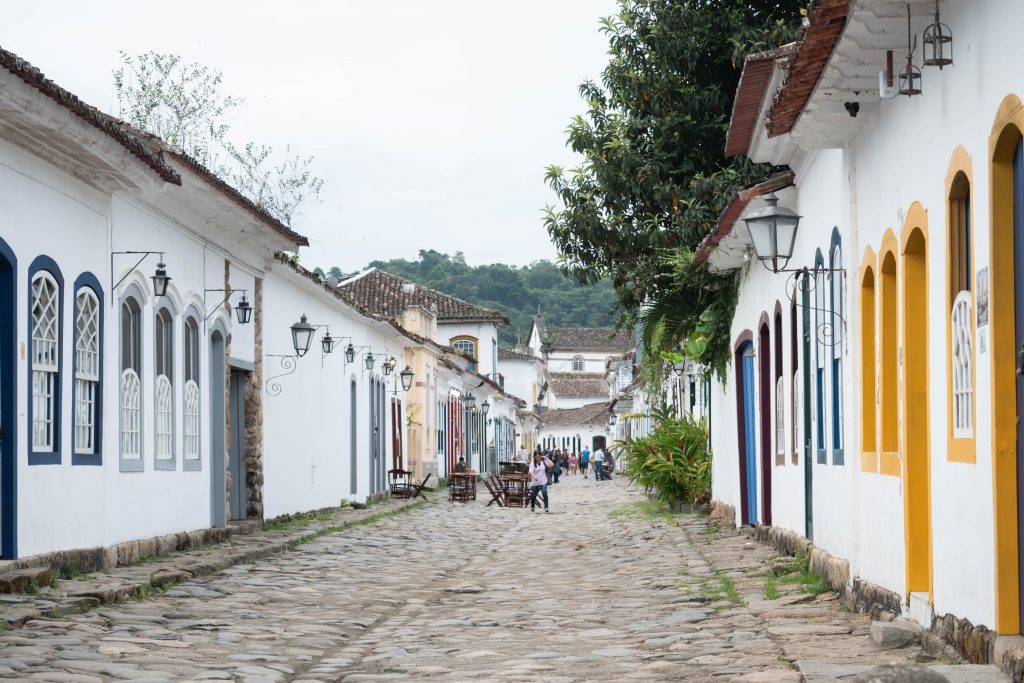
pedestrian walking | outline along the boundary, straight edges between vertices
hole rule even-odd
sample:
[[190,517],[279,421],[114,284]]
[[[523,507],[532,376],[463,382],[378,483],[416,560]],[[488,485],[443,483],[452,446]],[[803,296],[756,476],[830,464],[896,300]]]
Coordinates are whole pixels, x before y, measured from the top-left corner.
[[547,472],[548,468],[553,467],[551,460],[538,452],[535,453],[529,469],[530,477],[530,510],[536,512],[537,497],[539,493],[542,497],[545,512],[550,512],[547,487],[548,481]]
[[584,447],[582,452],[580,464],[580,468],[583,474],[585,479],[588,478],[588,470],[590,459],[590,452],[588,448]]
[[592,461],[593,459],[595,478],[598,481],[602,480],[604,453],[600,447],[599,447],[594,450]]
[[569,471],[572,476],[576,476],[578,472],[578,455],[574,452],[570,455],[569,462]]
[[560,476],[562,472],[561,463],[562,456],[560,450],[556,449],[553,454],[552,459],[552,466],[550,470],[550,474],[552,478],[551,484],[558,484],[560,480]]

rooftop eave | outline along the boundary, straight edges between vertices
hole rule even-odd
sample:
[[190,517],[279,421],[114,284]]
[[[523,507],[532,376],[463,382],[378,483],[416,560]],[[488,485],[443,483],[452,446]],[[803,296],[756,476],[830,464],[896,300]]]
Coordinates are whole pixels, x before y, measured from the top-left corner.
[[[756,260],[756,256],[752,256],[752,244],[749,233],[745,226],[738,225],[742,220],[753,212],[765,207],[763,195],[757,195],[749,200],[737,219],[734,226],[728,233],[708,255],[707,260],[709,269],[714,272],[724,272],[737,270]],[[791,206],[796,205],[797,191],[794,185],[775,191],[782,205]],[[750,259],[745,258],[747,254],[751,254]]]

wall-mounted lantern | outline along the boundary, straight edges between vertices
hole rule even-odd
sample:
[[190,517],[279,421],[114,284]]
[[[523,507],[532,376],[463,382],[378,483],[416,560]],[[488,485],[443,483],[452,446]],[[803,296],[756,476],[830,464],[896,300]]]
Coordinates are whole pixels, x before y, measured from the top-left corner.
[[251,320],[253,308],[248,301],[245,293],[243,289],[243,294],[239,303],[235,308],[236,316],[239,323],[243,325],[248,324]]
[[407,365],[404,370],[399,373],[404,391],[408,392],[412,388],[414,376],[414,373],[408,365]]
[[397,360],[392,356],[382,364],[382,369],[385,376],[389,376],[394,370],[397,364]]
[[923,37],[923,50],[924,56],[923,65],[928,66],[937,66],[942,70],[944,66],[953,65],[952,52],[952,44],[953,38],[950,28],[941,22],[939,0],[935,0],[935,7],[934,22],[925,29]]
[[910,97],[922,94],[922,75],[920,69],[915,66],[913,62],[914,46],[915,39],[912,33],[911,22],[911,12],[909,4],[907,6],[907,39],[908,47],[906,64],[899,74],[900,84],[898,94]]
[[[155,273],[151,277],[155,297],[165,297],[168,286],[172,278],[167,275],[166,266],[164,262],[164,252],[154,251],[113,251],[111,255],[111,293],[149,256],[155,254],[159,254],[159,260]],[[114,268],[114,255],[142,255],[139,259],[117,282],[113,284]],[[111,306],[116,297],[110,296]]]
[[345,355],[346,363],[353,363],[355,359],[356,350],[351,341],[345,349]]
[[372,371],[374,367],[375,363],[375,358],[371,350],[365,355],[364,361],[365,367],[367,371]]
[[764,266],[776,274],[784,270],[793,253],[796,234],[801,218],[795,211],[786,207],[780,207],[778,197],[772,192],[763,198],[766,206],[744,218],[749,232],[755,253]]
[[294,323],[291,327],[291,331],[295,353],[299,357],[303,356],[308,352],[316,328],[308,323],[306,315],[302,314],[298,322]]

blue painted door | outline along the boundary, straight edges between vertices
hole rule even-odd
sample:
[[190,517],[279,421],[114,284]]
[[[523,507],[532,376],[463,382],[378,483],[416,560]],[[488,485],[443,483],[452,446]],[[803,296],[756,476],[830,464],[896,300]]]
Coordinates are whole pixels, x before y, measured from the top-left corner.
[[13,252],[4,241],[0,238],[0,557],[6,560],[17,558],[16,519],[16,453],[17,449],[16,390],[16,306],[16,283],[17,263]]
[[755,422],[755,389],[754,356],[744,353],[742,357],[744,438],[747,497],[747,517],[750,524],[756,524],[758,519],[757,512],[757,456]]

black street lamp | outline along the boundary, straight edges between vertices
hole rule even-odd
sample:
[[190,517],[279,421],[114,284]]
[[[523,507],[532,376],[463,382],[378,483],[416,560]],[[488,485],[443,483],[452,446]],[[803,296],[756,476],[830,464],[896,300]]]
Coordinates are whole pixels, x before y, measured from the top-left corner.
[[[791,209],[778,206],[780,199],[772,192],[763,198],[766,206],[752,213],[744,219],[748,229],[756,256],[772,272],[777,273],[783,270],[792,256],[795,243],[795,239],[801,216]],[[781,268],[778,261],[783,261]]]
[[293,341],[293,346],[297,356],[301,357],[305,355],[308,351],[316,328],[307,322],[307,317],[303,314],[298,322],[291,326],[291,330]]
[[322,351],[325,355],[329,354],[333,351],[334,345],[334,340],[329,331],[324,334],[321,341],[322,347]]
[[345,351],[345,357],[347,363],[353,363],[355,359],[356,351],[352,343],[350,342]]
[[484,417],[486,417],[489,411],[490,407],[490,403],[485,399],[482,404],[481,406],[481,410]]
[[366,370],[371,371],[374,369],[375,359],[372,352],[368,352],[364,360]]
[[242,298],[237,306],[235,310],[238,322],[243,325],[248,324],[251,320],[253,308],[249,303],[245,294],[243,293]]
[[407,365],[404,370],[399,373],[404,391],[408,392],[412,387],[414,377],[414,373],[408,365]]
[[166,295],[168,285],[172,278],[167,275],[166,269],[166,265],[163,261],[163,254],[161,254],[161,258],[158,264],[155,273],[151,278],[153,282],[154,295],[157,297],[162,297]]
[[397,364],[397,360],[392,356],[386,361],[382,364],[382,369],[385,376],[389,376],[393,371]]
[[466,407],[472,410],[475,406],[476,399],[474,395],[470,394],[467,394],[464,399]]

